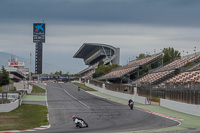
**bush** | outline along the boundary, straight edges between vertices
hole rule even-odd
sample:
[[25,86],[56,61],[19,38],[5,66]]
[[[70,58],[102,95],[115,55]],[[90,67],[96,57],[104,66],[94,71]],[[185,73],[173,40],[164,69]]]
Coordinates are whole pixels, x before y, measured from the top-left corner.
[[33,84],[29,83],[29,85],[33,86],[32,94],[45,93],[46,91],[47,90],[43,89],[40,87]]
[[186,69],[188,67],[190,67],[196,64],[193,62],[189,62],[185,64]]
[[151,100],[151,101],[155,102],[159,102],[160,101],[160,97],[153,97],[152,95]]

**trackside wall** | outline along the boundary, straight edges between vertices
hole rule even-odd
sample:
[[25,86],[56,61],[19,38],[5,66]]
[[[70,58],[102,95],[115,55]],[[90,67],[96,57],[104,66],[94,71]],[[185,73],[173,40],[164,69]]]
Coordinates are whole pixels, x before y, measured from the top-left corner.
[[174,101],[165,99],[160,99],[160,106],[168,108],[174,110],[188,114],[194,115],[196,116],[200,116],[200,105],[198,105],[183,103]]
[[15,109],[19,106],[19,100],[15,100],[17,101],[6,104],[0,104],[0,112],[9,112]]
[[120,98],[125,99],[127,100],[132,99],[136,102],[143,104],[147,103],[145,102],[146,98],[144,97],[139,96],[135,95],[126,94],[118,92],[114,92],[114,91],[107,90],[103,88],[98,87],[87,83],[85,83],[85,85],[98,91],[105,94]]

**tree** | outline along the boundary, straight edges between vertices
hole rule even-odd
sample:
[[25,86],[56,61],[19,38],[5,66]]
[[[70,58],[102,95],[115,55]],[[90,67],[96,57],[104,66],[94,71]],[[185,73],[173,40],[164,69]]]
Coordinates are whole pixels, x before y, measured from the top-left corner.
[[60,70],[59,75],[62,75],[62,71],[61,72]]
[[0,86],[7,85],[9,84],[9,74],[5,69],[3,66],[0,73]]
[[138,55],[140,56],[136,56],[136,58],[137,60],[142,59],[147,57],[151,57],[149,56],[151,55],[142,53],[140,54]]
[[56,75],[62,75],[62,71],[57,71],[53,74]]
[[94,74],[93,75],[92,74],[93,78],[99,77],[108,73],[113,69],[117,67],[118,67],[120,66],[116,64],[108,65],[102,65],[104,64],[101,65],[96,69]]
[[101,60],[98,65],[99,68],[101,65],[104,65],[104,61],[102,60]]
[[174,50],[174,48],[169,48],[171,47],[167,48],[164,48],[163,51],[164,54],[163,59],[163,63],[165,63],[176,58],[181,57],[181,55],[179,51],[178,50]]

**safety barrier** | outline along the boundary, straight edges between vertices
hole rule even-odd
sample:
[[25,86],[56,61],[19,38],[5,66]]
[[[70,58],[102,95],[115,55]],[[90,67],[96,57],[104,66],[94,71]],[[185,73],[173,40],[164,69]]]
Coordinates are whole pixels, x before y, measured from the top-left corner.
[[148,103],[146,101],[146,99],[147,98],[136,95],[127,94],[113,91],[107,90],[104,88],[99,87],[86,83],[85,84],[85,85],[91,88],[93,88],[93,89],[105,94],[120,98],[125,99],[127,100],[132,99],[136,102],[143,104],[144,104]]
[[25,98],[26,94],[26,93],[25,89],[24,91],[22,91],[18,93],[14,94],[16,93],[7,93],[7,96],[6,101],[5,103],[5,98],[2,98],[3,95],[1,93],[2,97],[1,95],[2,100],[1,98],[2,101],[0,105],[0,112],[9,112],[15,109],[19,106],[21,106],[22,103],[24,98]]
[[174,110],[188,114],[194,115],[196,116],[200,116],[200,105],[198,105],[183,103],[174,101],[165,99],[160,99],[160,106],[168,108]]
[[19,106],[19,100],[16,100],[16,101],[6,104],[0,104],[0,112],[9,112],[15,109]]

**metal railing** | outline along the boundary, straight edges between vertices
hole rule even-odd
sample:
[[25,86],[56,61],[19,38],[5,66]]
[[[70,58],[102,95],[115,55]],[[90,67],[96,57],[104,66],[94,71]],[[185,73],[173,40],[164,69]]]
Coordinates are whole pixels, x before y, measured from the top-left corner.
[[181,57],[181,59],[191,57],[196,55],[200,55],[200,52],[197,52],[192,54],[186,55]]

